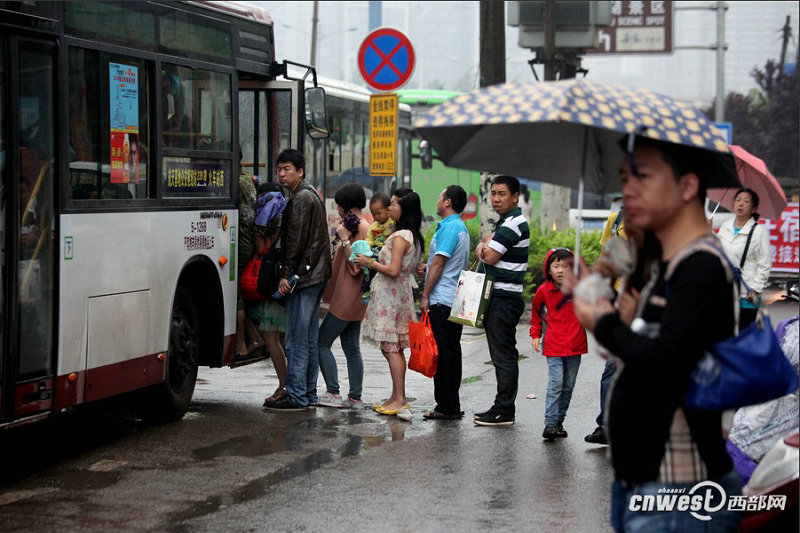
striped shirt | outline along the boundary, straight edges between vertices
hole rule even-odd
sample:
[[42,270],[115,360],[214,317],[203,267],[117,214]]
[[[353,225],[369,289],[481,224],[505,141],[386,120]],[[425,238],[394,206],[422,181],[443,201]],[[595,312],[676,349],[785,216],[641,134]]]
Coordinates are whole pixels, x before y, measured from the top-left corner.
[[527,268],[529,249],[529,226],[519,207],[515,207],[502,216],[497,223],[495,232],[488,246],[502,255],[499,261],[494,265],[484,264],[486,273],[494,276],[494,291],[499,291],[509,295],[522,296],[524,278]]

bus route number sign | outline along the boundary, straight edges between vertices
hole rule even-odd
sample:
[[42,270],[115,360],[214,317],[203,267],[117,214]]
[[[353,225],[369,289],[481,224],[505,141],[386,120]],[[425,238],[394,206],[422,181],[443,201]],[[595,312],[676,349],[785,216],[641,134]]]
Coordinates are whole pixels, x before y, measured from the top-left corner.
[[370,175],[394,176],[396,172],[398,125],[398,94],[375,94],[370,96],[370,110],[369,114],[370,128],[370,148],[369,152],[370,162]]

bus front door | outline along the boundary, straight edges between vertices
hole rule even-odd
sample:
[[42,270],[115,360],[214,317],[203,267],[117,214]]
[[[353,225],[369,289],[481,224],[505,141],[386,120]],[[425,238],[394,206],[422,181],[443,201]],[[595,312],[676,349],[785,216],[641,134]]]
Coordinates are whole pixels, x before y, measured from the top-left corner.
[[300,83],[295,81],[274,81],[266,82],[242,79],[239,83],[239,142],[241,149],[241,167],[246,174],[259,176],[261,182],[274,181],[275,159],[282,150],[290,148],[303,150],[302,133],[304,131],[301,112],[303,95]]
[[54,279],[57,250],[52,243],[56,229],[54,215],[55,137],[55,45],[50,42],[12,35],[0,39],[0,124],[9,124],[9,129],[0,128],[0,216],[2,279],[0,286],[0,310],[3,314],[0,324],[0,424],[7,424],[49,412],[54,404],[55,376],[54,347]]

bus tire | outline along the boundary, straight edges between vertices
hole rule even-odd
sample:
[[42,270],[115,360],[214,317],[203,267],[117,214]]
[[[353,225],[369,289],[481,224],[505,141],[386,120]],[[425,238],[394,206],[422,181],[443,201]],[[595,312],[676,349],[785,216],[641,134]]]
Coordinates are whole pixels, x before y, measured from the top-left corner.
[[157,387],[154,401],[149,413],[152,420],[158,422],[167,422],[181,419],[189,408],[196,382],[200,355],[198,316],[195,304],[191,294],[185,287],[179,286],[176,291],[171,316],[165,382]]

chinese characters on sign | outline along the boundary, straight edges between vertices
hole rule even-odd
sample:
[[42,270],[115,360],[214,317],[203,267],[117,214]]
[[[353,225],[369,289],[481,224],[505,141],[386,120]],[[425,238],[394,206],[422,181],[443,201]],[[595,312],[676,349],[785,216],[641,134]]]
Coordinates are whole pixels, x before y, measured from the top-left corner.
[[370,161],[370,174],[392,176],[396,174],[397,143],[398,125],[398,96],[394,94],[376,94],[370,96],[370,111],[369,115],[370,143],[369,157]]
[[168,160],[164,162],[164,172],[166,179],[166,193],[203,192],[221,192],[225,190],[227,166],[224,162],[182,162]]
[[673,51],[672,32],[672,0],[618,0],[612,2],[611,25],[598,28],[598,36],[600,44],[598,48],[585,50],[588,53],[668,53]]
[[110,116],[110,183],[138,183],[138,119],[139,112],[138,67],[110,62],[109,67]]
[[769,232],[770,246],[772,261],[772,271],[779,272],[797,272],[800,268],[800,258],[798,254],[799,229],[798,216],[798,203],[793,203],[786,206],[777,220],[758,220]]

